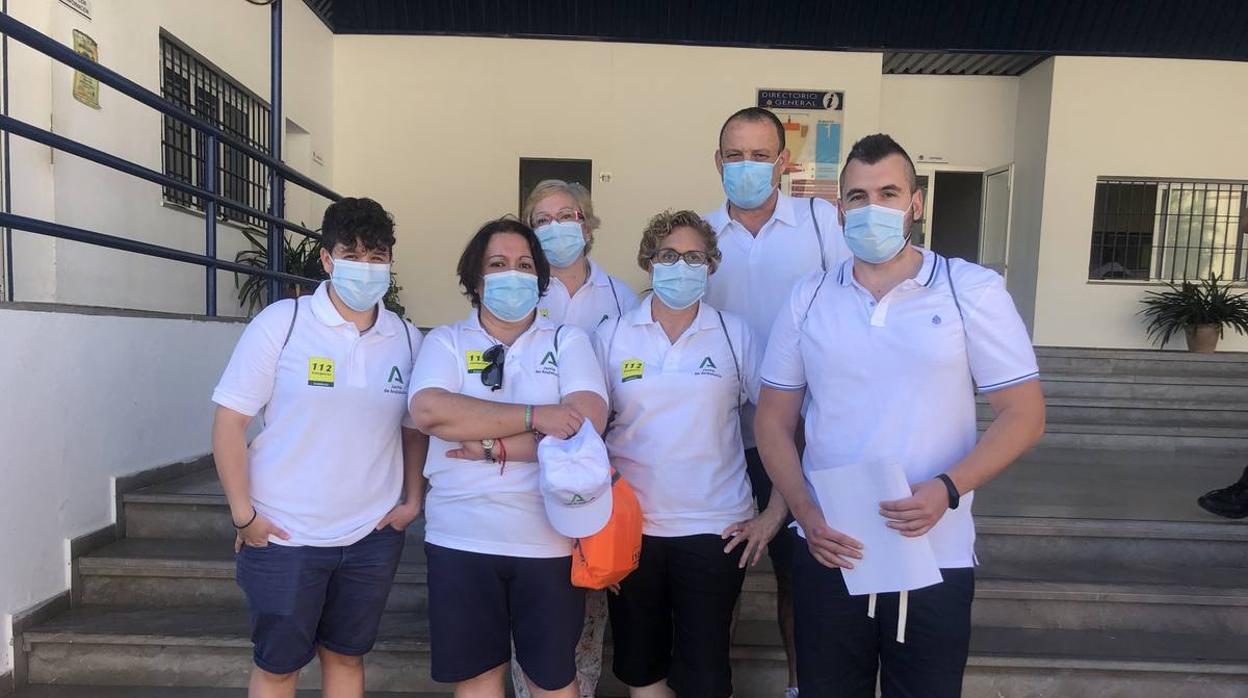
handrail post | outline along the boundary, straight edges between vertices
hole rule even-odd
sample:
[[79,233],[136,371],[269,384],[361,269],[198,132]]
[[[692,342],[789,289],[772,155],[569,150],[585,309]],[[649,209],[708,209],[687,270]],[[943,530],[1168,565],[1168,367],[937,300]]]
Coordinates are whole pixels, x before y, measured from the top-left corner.
[[[283,127],[282,102],[282,0],[274,0],[271,5],[271,97],[270,120],[270,155],[276,162],[281,162]],[[283,272],[285,230],[271,221],[268,231],[268,263],[270,271]],[[284,180],[278,168],[270,167],[270,214],[277,218],[284,218]],[[281,282],[275,278],[269,278],[269,304],[281,298]]]
[[[13,234],[12,228],[4,228],[3,233],[4,281],[4,299],[9,302],[15,301],[14,286]],[[11,197],[12,193],[11,180],[11,149],[9,131],[4,131],[1,145],[3,161],[3,213],[11,213],[12,209]],[[0,99],[0,113],[7,117],[9,113],[9,90],[10,76],[9,65],[8,36],[6,33],[0,40],[0,58],[3,62],[3,84]],[[4,0],[1,9],[6,16],[8,12],[8,0]]]
[[[203,206],[205,221],[205,256],[215,261],[217,257],[217,203],[215,199],[203,198]],[[206,134],[206,151],[204,155],[205,179],[206,189],[214,195],[218,193],[218,153],[219,143],[215,134]],[[206,266],[205,289],[205,313],[211,317],[217,315],[217,267],[211,263]]]

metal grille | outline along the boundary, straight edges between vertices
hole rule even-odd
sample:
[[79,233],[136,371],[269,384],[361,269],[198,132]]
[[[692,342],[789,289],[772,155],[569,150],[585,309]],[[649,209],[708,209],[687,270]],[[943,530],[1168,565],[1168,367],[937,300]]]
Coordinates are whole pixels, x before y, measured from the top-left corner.
[[1248,183],[1170,179],[1101,178],[1097,181],[1093,219],[1089,279],[1125,279],[1170,281],[1201,280],[1214,274],[1226,281],[1248,281],[1248,260],[1244,253],[1248,240]]
[[[162,97],[215,124],[233,137],[263,152],[268,152],[269,134],[268,130],[269,106],[224,73],[207,63],[174,38],[161,32],[162,70]],[[227,199],[261,210],[268,208],[268,168],[232,146],[222,144],[217,154],[219,193]],[[170,177],[202,187],[208,186],[204,166],[207,138],[187,125],[166,115],[163,119],[162,151],[164,172]],[[201,211],[203,207],[200,197],[165,187],[164,200]],[[260,227],[264,222],[227,206],[220,206],[220,218]]]

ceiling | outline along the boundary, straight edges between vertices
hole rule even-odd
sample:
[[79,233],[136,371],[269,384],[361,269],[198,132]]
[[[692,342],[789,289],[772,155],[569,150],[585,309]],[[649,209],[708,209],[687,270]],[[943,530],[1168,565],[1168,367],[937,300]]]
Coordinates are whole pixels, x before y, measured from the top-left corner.
[[822,50],[883,51],[885,74],[1018,75],[1051,55],[1103,55],[1248,61],[1248,0],[844,0],[509,0],[304,0],[332,30],[340,34],[406,34],[541,38]]

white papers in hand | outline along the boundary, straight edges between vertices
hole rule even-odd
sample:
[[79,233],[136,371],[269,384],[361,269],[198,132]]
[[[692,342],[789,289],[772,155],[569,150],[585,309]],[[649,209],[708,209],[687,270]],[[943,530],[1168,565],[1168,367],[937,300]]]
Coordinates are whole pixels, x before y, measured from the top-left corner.
[[863,543],[863,559],[853,560],[854,568],[842,570],[849,594],[860,595],[915,590],[941,582],[942,578],[927,537],[908,538],[887,526],[887,520],[879,512],[881,502],[906,498],[912,493],[899,464],[878,464],[856,465],[809,471],[807,475],[829,526]]

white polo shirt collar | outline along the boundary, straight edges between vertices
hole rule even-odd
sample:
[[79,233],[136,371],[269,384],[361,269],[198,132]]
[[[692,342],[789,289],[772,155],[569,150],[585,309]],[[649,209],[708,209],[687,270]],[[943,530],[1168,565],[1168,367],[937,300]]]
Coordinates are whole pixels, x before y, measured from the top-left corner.
[[871,292],[859,283],[853,272],[854,258],[847,259],[840,267],[837,273],[837,281],[842,286],[851,286],[855,288],[866,305],[871,315],[871,327],[882,327],[886,324],[888,312],[893,303],[914,293],[930,289],[936,276],[939,256],[925,248],[915,247],[923,257],[922,265],[914,277],[904,280],[877,301]]
[[[775,208],[772,215],[759,231],[759,236],[763,235],[777,222],[790,227],[797,227],[797,222],[794,207],[794,198],[782,192],[778,192]],[[708,221],[715,228],[717,233],[721,235],[735,231],[752,238],[756,237],[738,221],[732,218],[729,203],[726,198],[719,208],[708,217]]]
[[[345,320],[334,305],[329,295],[329,281],[322,281],[313,294],[310,303],[310,307],[315,317],[328,327],[334,327],[350,325],[350,329],[355,329],[353,324]],[[377,321],[369,331],[375,330],[385,337],[396,335],[401,329],[397,315],[392,317],[384,312],[384,305],[379,300]]]
[[[642,298],[639,306],[625,316],[627,320],[631,325],[659,325],[658,321],[654,319],[652,309],[652,302],[662,302],[654,299],[653,294],[648,294]],[[714,310],[704,301],[699,301],[699,308],[694,321],[686,332],[693,330],[715,329],[720,327],[718,316]]]

